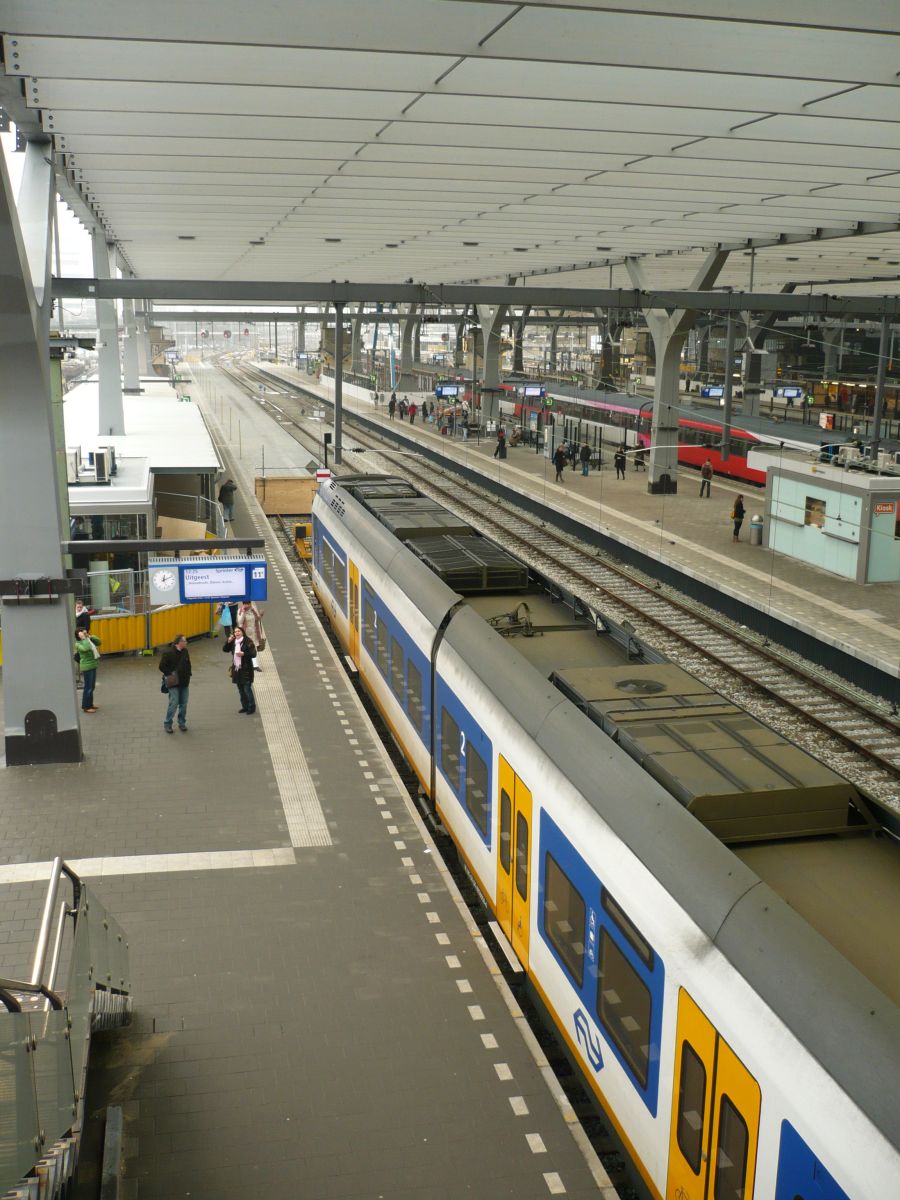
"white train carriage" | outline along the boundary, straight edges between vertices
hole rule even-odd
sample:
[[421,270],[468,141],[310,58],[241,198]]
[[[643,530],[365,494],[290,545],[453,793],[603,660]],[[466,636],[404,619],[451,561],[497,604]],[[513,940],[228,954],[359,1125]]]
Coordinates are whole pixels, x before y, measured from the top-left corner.
[[[346,490],[333,483],[314,505],[317,593],[350,655],[524,968],[531,987],[631,1157],[648,1195],[676,1200],[878,1200],[900,1193],[898,1049],[900,1042],[896,994],[885,996],[547,679],[552,640],[518,619],[521,606],[488,624],[484,615],[510,598],[463,597],[428,568],[434,549],[410,551]],[[579,662],[591,637],[599,645],[592,620],[579,621],[575,604],[568,625],[557,604],[555,631],[563,630],[571,662]],[[514,634],[521,624],[536,665],[516,653],[496,629]],[[346,584],[335,578],[345,564]]]

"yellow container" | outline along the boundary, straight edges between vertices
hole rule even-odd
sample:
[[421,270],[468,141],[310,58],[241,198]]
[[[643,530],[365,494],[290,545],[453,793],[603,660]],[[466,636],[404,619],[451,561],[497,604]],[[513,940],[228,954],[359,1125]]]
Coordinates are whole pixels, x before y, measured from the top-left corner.
[[181,633],[189,637],[211,632],[213,628],[213,605],[204,603],[175,606],[158,610],[150,615],[150,649],[172,642],[176,635]]
[[103,655],[143,650],[145,646],[146,626],[146,618],[142,615],[105,616],[94,616],[91,620],[91,634],[101,640],[101,651]]

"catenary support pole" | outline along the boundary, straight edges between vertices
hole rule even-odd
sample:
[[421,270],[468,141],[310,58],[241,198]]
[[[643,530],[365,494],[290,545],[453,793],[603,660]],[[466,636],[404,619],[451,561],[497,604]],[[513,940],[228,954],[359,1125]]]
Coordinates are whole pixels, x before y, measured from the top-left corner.
[[881,428],[883,417],[885,384],[891,322],[889,316],[882,318],[879,344],[872,439],[870,444],[872,461],[876,463],[881,441]]
[[335,360],[334,427],[334,463],[336,467],[342,465],[342,397],[343,353],[343,318],[344,304],[339,302],[334,305],[335,315],[335,329],[334,342]]
[[724,372],[723,415],[720,453],[723,460],[728,460],[731,435],[733,384],[733,371],[735,340],[735,320],[733,314],[729,313],[727,318]]

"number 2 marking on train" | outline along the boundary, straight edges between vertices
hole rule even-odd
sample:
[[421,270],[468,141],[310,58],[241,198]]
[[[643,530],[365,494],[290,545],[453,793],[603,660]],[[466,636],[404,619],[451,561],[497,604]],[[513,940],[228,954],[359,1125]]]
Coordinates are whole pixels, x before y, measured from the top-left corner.
[[460,757],[464,759],[466,754],[466,735],[464,731],[461,731],[460,736]]

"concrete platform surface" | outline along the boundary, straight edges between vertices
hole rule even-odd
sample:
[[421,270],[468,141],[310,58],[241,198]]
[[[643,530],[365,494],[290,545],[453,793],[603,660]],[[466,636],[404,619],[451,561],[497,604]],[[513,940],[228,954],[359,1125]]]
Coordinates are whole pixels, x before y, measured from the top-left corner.
[[[129,936],[136,1016],[130,1028],[103,1035],[95,1047],[92,1105],[122,1104],[125,1117],[125,1193],[132,1200],[170,1200],[174,1197],[435,1200],[601,1195],[602,1171],[579,1147],[534,1045],[520,1032],[521,1018],[379,742],[282,551],[269,534],[270,586],[256,716],[242,716],[219,641],[201,638],[190,646],[194,668],[186,733],[164,734],[160,676],[155,658],[103,658],[98,672],[97,714],[84,718],[85,761],[81,765],[4,769],[0,783],[0,971],[14,975],[28,968],[49,861],[57,852],[80,867]],[[247,463],[228,464],[238,482],[237,529],[245,535],[268,529],[252,496]]]

